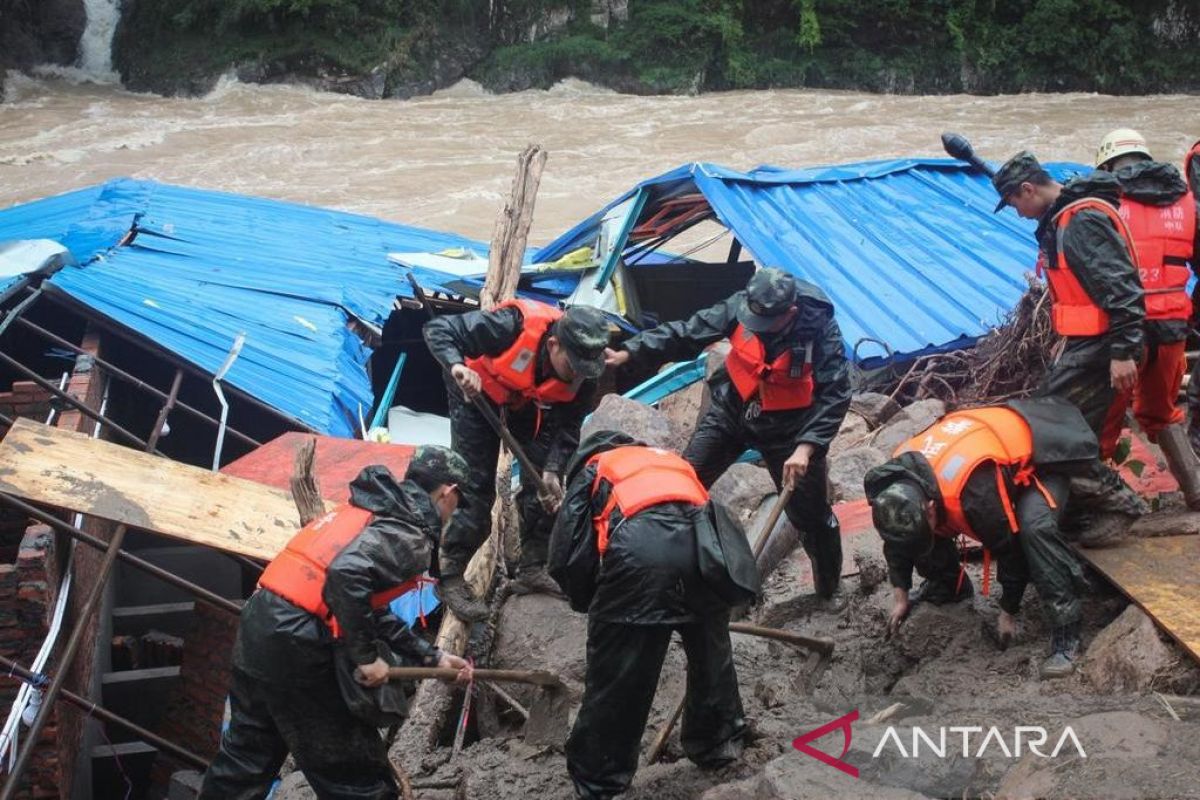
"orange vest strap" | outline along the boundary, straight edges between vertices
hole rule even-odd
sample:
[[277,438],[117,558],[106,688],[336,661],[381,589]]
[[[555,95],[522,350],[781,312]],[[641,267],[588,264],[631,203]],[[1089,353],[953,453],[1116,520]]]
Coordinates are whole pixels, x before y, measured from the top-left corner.
[[765,349],[759,337],[739,324],[730,338],[731,349],[725,361],[726,370],[734,387],[744,402],[757,396],[763,411],[791,410],[812,406],[815,387],[812,360],[813,342],[807,342],[801,347],[788,349],[767,364]]
[[1108,315],[1085,290],[1067,262],[1064,245],[1065,230],[1075,215],[1084,210],[1098,211],[1108,217],[1121,237],[1134,268],[1138,268],[1139,261],[1132,234],[1116,209],[1108,203],[1097,198],[1087,197],[1069,203],[1056,213],[1054,220],[1056,227],[1056,269],[1046,269],[1046,276],[1052,300],[1052,320],[1055,331],[1064,336],[1095,336],[1105,333],[1110,325]]

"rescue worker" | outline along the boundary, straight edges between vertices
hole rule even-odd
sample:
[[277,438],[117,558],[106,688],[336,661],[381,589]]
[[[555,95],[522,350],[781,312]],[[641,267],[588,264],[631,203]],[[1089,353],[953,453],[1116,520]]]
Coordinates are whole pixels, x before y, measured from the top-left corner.
[[304,527],[262,574],[258,589],[244,605],[233,653],[232,681],[229,692],[230,722],[200,790],[200,800],[254,800],[265,798],[289,751],[320,800],[397,798],[384,743],[375,727],[352,714],[342,698],[335,672],[335,658],[350,658],[358,667],[354,677],[366,687],[385,684],[389,663],[380,653],[383,646],[411,664],[470,670],[465,660],[429,645],[387,611],[388,601],[407,590],[428,568],[443,525],[458,503],[458,486],[468,478],[466,464],[456,453],[442,447],[422,447],[415,452],[403,481],[398,481],[385,466],[367,466],[352,483],[349,502]]
[[508,427],[536,466],[550,494],[539,498],[534,476],[522,473],[517,502],[521,516],[521,555],[513,590],[518,593],[557,593],[557,587],[545,572],[546,549],[555,511],[563,493],[559,473],[578,445],[580,427],[595,395],[595,380],[604,369],[604,349],[608,342],[607,320],[599,309],[576,305],[564,311],[532,300],[512,300],[493,309],[437,317],[426,323],[423,333],[432,355],[450,371],[446,379],[450,413],[452,446],[468,463],[469,477],[460,487],[463,500],[444,533],[440,557],[442,599],[453,613],[469,623],[487,618],[487,605],[474,596],[462,576],[471,557],[490,533],[500,438],[469,398],[480,395],[497,410],[503,409]]
[[[992,178],[1000,199],[995,212],[1011,205],[1021,217],[1037,220],[1038,274],[1046,279],[1052,302],[1051,313],[1054,331],[1065,338],[1063,348],[1036,394],[1063,398],[1077,406],[1099,441],[1101,459],[1113,457],[1136,380],[1143,349],[1144,296],[1135,265],[1136,257],[1125,225],[1117,211],[1121,187],[1114,177],[1100,171],[1062,184],[1052,179],[1032,154],[1025,150],[1005,162]],[[1073,491],[1090,501],[1084,516],[1104,515],[1085,527],[1081,542],[1086,545],[1102,545],[1123,534],[1131,518],[1145,512],[1145,504],[1112,469],[1097,461],[1090,475],[1077,480]]]
[[1121,188],[1119,214],[1129,230],[1137,253],[1139,276],[1145,292],[1146,319],[1144,327],[1146,345],[1133,400],[1133,412],[1141,428],[1150,440],[1159,444],[1190,508],[1200,511],[1200,464],[1181,425],[1186,414],[1176,405],[1186,367],[1185,349],[1193,306],[1186,289],[1200,246],[1200,228],[1196,200],[1175,166],[1153,160],[1144,138],[1135,130],[1119,129],[1107,134],[1098,146],[1096,168],[1116,176]]
[[864,482],[876,529],[882,538],[894,596],[888,631],[895,632],[909,611],[913,568],[926,579],[922,599],[937,603],[969,597],[972,590],[956,549],[955,537],[962,535],[981,543],[985,548],[984,583],[986,594],[992,557],[998,559],[998,578],[1003,588],[997,632],[1002,649],[1016,636],[1016,616],[1028,581],[1033,581],[1052,629],[1049,655],[1040,668],[1042,678],[1060,678],[1073,672],[1080,645],[1081,593],[1088,587],[1082,568],[1061,534],[1057,521],[1069,494],[1072,476],[1096,464],[1098,441],[1077,408],[1060,398],[1039,398],[949,413],[929,428],[898,447],[890,461],[867,472]]
[[594,800],[616,796],[628,789],[637,767],[639,748],[673,630],[679,632],[687,658],[687,690],[680,737],[686,757],[703,768],[718,768],[741,755],[745,725],[728,629],[730,609],[703,580],[697,556],[698,521],[707,511],[708,493],[689,464],[676,454],[638,444],[626,434],[601,430],[588,436],[567,470],[567,492],[551,538],[550,571],[568,596],[572,610],[588,613],[587,664],[582,704],[566,745],[567,764],[578,797]]
[[749,448],[759,450],[777,487],[795,487],[785,513],[801,533],[801,541],[810,559],[816,593],[820,598],[832,598],[840,582],[842,563],[840,527],[828,501],[825,455],[849,408],[851,389],[845,347],[831,302],[820,289],[774,267],[756,271],[744,290],[684,321],[668,322],[634,336],[607,354],[611,367],[630,363],[643,367],[695,357],[707,346],[728,337],[732,346],[724,365],[708,379],[712,401],[683,454],[708,488]]

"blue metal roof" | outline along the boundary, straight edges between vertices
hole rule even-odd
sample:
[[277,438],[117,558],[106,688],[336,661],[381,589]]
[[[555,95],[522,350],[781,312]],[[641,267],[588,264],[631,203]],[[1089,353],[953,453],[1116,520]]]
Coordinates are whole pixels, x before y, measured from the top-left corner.
[[[348,325],[352,316],[377,327],[385,322],[397,296],[410,294],[403,268],[388,261],[388,253],[466,247],[486,254],[486,245],[461,237],[316,207],[121,178],[98,186],[0,211],[0,239],[51,238],[67,246],[81,265],[61,269],[47,284],[211,373],[221,366],[238,333],[246,333],[245,345],[226,377],[227,382],[319,432],[352,436],[360,408],[367,415],[374,400],[366,365],[370,352]],[[135,225],[138,233],[129,245],[116,246]]]
[[[607,211],[645,188],[659,195],[701,191],[717,217],[762,265],[778,266],[822,288],[832,300],[849,350],[862,340],[857,357],[865,367],[969,345],[1002,319],[1028,287],[1023,275],[1035,265],[1034,222],[1021,219],[1011,209],[992,214],[997,198],[988,178],[957,161],[945,159],[902,159],[793,170],[765,166],[743,173],[707,163],[691,163],[645,181],[542,249],[536,258],[548,262],[593,240],[599,221]],[[1060,179],[1089,170],[1080,164],[1046,164],[1051,174]],[[889,352],[871,340],[886,343]]]

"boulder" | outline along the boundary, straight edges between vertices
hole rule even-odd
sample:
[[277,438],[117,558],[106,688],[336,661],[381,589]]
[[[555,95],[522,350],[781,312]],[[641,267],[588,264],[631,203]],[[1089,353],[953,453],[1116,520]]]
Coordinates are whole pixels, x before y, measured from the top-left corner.
[[581,431],[581,439],[599,430],[614,430],[623,432],[651,446],[680,451],[687,442],[681,438],[668,417],[660,411],[642,403],[614,394],[605,395],[591,416],[584,424]]
[[936,399],[927,399],[909,405],[896,414],[882,427],[877,431],[870,444],[885,453],[891,454],[897,446],[929,427],[946,413],[945,403]]
[[706,362],[706,369],[705,376],[706,382],[710,379],[717,370],[723,367],[727,356],[731,349],[728,340],[723,340],[708,347],[706,351],[708,355]]
[[839,454],[848,450],[866,444],[870,437],[871,427],[866,419],[858,414],[851,411],[846,415],[838,432],[830,444],[827,454],[828,458],[834,458]]
[[867,471],[884,463],[888,459],[883,451],[875,447],[861,446],[841,453],[829,462],[829,480],[833,488],[832,500],[837,501],[857,500],[865,497],[863,479]]
[[1179,656],[1174,647],[1163,642],[1153,621],[1137,606],[1131,605],[1095,637],[1080,663],[1080,669],[1086,679],[1099,691],[1106,693],[1138,692],[1155,686],[1178,666]]
[[892,397],[874,392],[867,392],[854,395],[851,401],[850,410],[865,419],[872,429],[878,428],[887,422],[902,409]]
[[776,494],[776,487],[767,470],[754,464],[742,462],[733,464],[710,488],[710,495],[714,501],[722,503],[744,527],[748,528],[765,498]]
[[691,385],[662,399],[658,404],[658,409],[667,419],[678,437],[677,448],[682,449],[691,438],[701,415],[707,406],[707,388],[702,380]]
[[[547,595],[511,595],[502,607],[497,621],[491,666],[500,669],[543,669],[559,675],[569,687],[575,700],[581,693],[585,673],[587,616],[571,612],[565,600]],[[514,697],[528,706],[535,698],[538,688],[519,684],[512,684],[506,687]]]

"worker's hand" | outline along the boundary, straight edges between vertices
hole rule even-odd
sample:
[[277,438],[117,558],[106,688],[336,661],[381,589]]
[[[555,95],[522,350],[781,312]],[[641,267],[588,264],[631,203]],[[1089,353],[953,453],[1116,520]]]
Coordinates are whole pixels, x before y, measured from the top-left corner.
[[557,514],[564,497],[564,491],[559,477],[555,472],[547,471],[542,473],[542,482],[544,486],[544,491],[539,493],[539,499],[543,507],[548,514]]
[[617,368],[627,363],[630,358],[629,352],[624,350],[615,350],[611,348],[605,348],[605,363],[608,368]]
[[795,488],[798,481],[805,476],[809,468],[810,460],[815,450],[814,444],[806,443],[801,443],[784,463],[783,468],[783,483],[785,487]]
[[360,665],[355,669],[354,677],[362,685],[370,688],[379,686],[387,682],[389,666],[387,662],[381,658],[377,658],[374,662],[364,665]]
[[1122,393],[1132,391],[1137,381],[1137,363],[1131,359],[1113,359],[1110,363],[1110,381],[1113,388],[1118,392]]
[[470,662],[458,656],[443,652],[437,664],[438,668],[449,669],[456,669],[460,671],[454,680],[458,683],[469,683],[473,677],[473,668]]
[[894,589],[893,600],[893,607],[887,623],[887,632],[889,637],[896,635],[900,626],[910,611],[910,606],[907,589]]
[[479,373],[463,364],[455,364],[451,369],[451,374],[467,399],[472,399],[480,393],[482,386],[482,382]]

